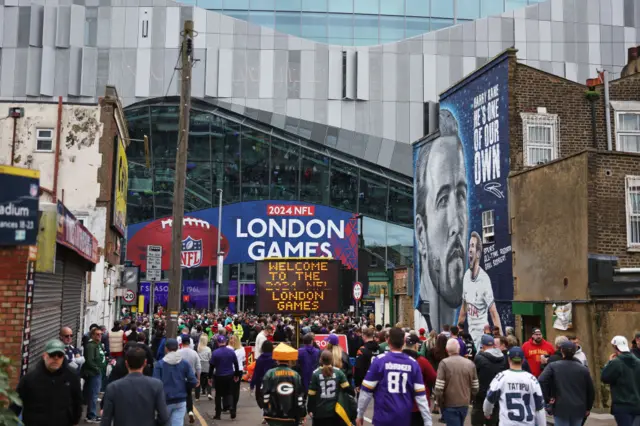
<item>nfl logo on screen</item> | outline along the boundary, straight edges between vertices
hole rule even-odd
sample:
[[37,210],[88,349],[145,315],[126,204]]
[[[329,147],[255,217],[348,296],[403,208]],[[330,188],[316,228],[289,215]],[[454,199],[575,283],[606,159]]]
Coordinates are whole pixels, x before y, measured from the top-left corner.
[[195,240],[189,236],[182,242],[181,263],[182,267],[187,268],[191,268],[198,267],[202,262],[202,240]]

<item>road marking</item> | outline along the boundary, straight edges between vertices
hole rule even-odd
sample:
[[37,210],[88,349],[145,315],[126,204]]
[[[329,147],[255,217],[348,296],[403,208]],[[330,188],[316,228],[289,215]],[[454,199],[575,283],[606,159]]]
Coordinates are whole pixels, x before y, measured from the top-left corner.
[[205,420],[200,414],[196,407],[194,405],[193,410],[193,411],[197,419],[201,426],[207,426],[207,424]]

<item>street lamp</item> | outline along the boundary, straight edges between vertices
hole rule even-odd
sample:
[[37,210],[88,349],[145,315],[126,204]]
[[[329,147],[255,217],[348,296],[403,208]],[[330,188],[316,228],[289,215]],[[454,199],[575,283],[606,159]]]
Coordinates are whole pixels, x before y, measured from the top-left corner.
[[223,189],[217,189],[219,197],[219,201],[218,224],[217,247],[217,274],[216,281],[215,310],[217,314],[219,307],[219,301],[220,287],[222,283],[223,275],[223,267],[224,255],[221,249],[221,235],[222,217],[222,213]]

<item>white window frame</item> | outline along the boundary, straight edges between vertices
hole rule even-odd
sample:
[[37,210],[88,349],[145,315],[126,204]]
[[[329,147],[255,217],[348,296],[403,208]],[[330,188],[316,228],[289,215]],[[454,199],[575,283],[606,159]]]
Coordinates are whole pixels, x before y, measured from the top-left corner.
[[621,143],[620,136],[640,136],[640,131],[624,131],[620,130],[621,126],[620,125],[620,115],[635,115],[640,116],[640,112],[636,111],[616,111],[616,127],[615,131],[616,139],[616,150],[623,152],[629,152],[640,153],[640,151],[627,151],[626,149],[622,149]]
[[[54,128],[36,128],[36,147],[35,152],[53,152],[55,148],[54,145]],[[51,149],[41,149],[39,145],[41,141],[47,141],[51,143]],[[40,135],[41,131],[47,131],[51,132],[51,137],[44,137]]]
[[[531,164],[529,150],[534,148],[551,149],[550,161],[556,160],[559,156],[559,118],[557,114],[537,113],[521,113],[523,132],[523,163],[525,167],[534,167],[540,164]],[[533,127],[541,127],[550,128],[551,142],[551,146],[529,142],[529,129]]]
[[629,175],[625,177],[625,196],[626,214],[627,236],[627,246],[628,250],[636,251],[640,251],[640,228],[635,232],[639,233],[636,237],[636,241],[633,241],[632,228],[631,224],[632,220],[632,217],[637,217],[640,222],[640,212],[634,213],[633,210],[630,194],[632,193],[630,187],[638,188],[633,190],[635,192],[640,193],[640,176],[633,176]]
[[487,210],[482,212],[482,236],[483,244],[490,244],[495,242],[495,210]]

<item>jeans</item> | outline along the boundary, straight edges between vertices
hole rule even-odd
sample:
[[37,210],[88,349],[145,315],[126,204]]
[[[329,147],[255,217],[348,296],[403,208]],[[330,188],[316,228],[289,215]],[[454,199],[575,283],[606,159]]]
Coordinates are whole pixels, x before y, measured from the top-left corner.
[[554,422],[555,426],[582,426],[584,418],[580,417],[581,418],[564,418],[556,416],[554,416]]
[[168,426],[184,426],[184,418],[186,414],[187,407],[186,406],[186,402],[179,402],[181,403],[169,404],[167,406],[170,418]]
[[93,419],[97,417],[97,400],[102,384],[102,377],[99,373],[98,375],[89,377],[86,378],[84,391],[85,399],[87,403],[87,419]]
[[616,422],[618,426],[640,426],[640,415],[631,414],[627,413],[616,413],[618,414],[613,414]]
[[442,415],[445,422],[447,426],[463,426],[466,417],[468,412],[468,407],[454,407],[442,408]]

